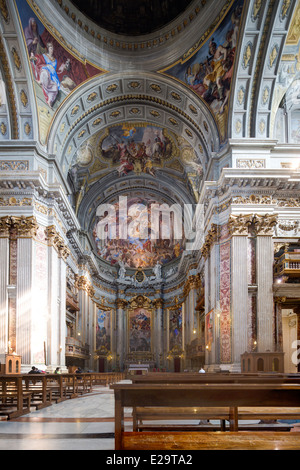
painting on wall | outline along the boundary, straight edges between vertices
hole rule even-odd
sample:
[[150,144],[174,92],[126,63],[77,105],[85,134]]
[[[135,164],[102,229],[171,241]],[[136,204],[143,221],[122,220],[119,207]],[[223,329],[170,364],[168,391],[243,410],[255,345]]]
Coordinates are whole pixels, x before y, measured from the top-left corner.
[[44,25],[33,10],[27,1],[21,0],[16,0],[16,4],[18,9],[20,20],[23,30],[24,39],[28,54],[28,58],[32,72],[39,111],[39,115],[40,131],[42,143],[45,143],[48,130],[55,112],[61,104],[73,90],[89,79],[104,72],[81,58],[76,57],[75,52],[68,50],[66,46],[62,45],[63,38],[57,39],[54,36]]
[[109,135],[105,137],[101,144],[101,152],[103,159],[111,161],[112,165],[117,165],[119,176],[125,176],[131,173],[139,174],[144,173],[155,176],[156,167],[161,167],[164,160],[169,160],[172,156],[173,144],[162,128],[149,125],[145,126],[127,123],[109,129]]
[[186,59],[182,58],[179,62],[167,69],[160,71],[179,80],[185,84],[207,103],[215,114],[223,141],[226,138],[225,117],[228,110],[228,104],[233,73],[235,55],[238,39],[239,30],[243,8],[244,0],[237,0],[233,4],[230,10],[217,27],[205,44],[199,47],[194,54]]
[[129,342],[130,352],[151,352],[151,312],[143,308],[138,308],[129,312]]
[[110,334],[111,330],[111,312],[100,309],[97,311],[96,322],[96,350],[105,350],[110,351],[111,347],[111,338]]
[[183,330],[183,329],[182,306],[181,306],[173,310],[170,310],[169,319],[169,349],[171,350],[175,348],[182,348]]
[[[165,238],[162,231],[165,223],[166,235],[168,230],[167,221],[161,221],[160,227],[161,231],[159,236],[155,240],[152,234],[150,227],[152,205],[163,204],[148,196],[142,197],[131,197],[127,199],[127,211],[123,216],[123,210],[119,210],[119,202],[114,204],[114,213],[110,215],[97,216],[93,231],[93,236],[95,243],[97,255],[112,265],[123,264],[125,268],[152,268],[159,264],[164,265],[180,257],[183,250],[183,239]],[[103,223],[104,219],[107,232],[107,239],[99,238],[99,230],[98,225]],[[126,239],[120,239],[118,227],[126,225],[128,230]],[[115,224],[117,229],[115,234],[113,228]]]

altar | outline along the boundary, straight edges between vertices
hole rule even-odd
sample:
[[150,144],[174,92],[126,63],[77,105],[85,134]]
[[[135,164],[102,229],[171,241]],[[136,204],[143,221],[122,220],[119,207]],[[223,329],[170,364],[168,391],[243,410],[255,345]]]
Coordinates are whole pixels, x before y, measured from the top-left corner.
[[149,364],[130,364],[128,368],[128,374],[131,375],[144,375],[148,374],[149,370]]

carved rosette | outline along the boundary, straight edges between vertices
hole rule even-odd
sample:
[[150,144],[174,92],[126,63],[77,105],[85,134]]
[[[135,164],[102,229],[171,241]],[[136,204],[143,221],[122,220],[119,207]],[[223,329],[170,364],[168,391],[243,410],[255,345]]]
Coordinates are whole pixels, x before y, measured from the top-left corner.
[[212,245],[217,242],[218,238],[218,225],[214,224],[212,224],[211,228],[206,236],[204,244],[201,250],[202,256],[205,258],[207,258],[210,252]]
[[47,241],[49,241],[50,245],[54,247],[58,253],[60,258],[62,258],[65,262],[67,259],[70,255],[70,250],[68,249],[61,236],[57,231],[54,225],[46,228],[45,232],[46,232]]

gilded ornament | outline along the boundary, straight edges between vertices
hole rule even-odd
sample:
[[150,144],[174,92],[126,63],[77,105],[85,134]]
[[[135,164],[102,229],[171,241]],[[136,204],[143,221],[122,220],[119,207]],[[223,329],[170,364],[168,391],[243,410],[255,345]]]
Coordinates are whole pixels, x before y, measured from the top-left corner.
[[277,58],[278,52],[278,47],[279,46],[275,45],[272,50],[270,54],[269,60],[269,64],[270,68],[272,68]]
[[261,8],[262,4],[262,0],[255,0],[253,7],[253,20],[256,20],[258,18]]
[[24,128],[25,133],[27,136],[30,135],[31,131],[31,127],[29,123],[27,122],[26,121]]
[[19,55],[16,49],[13,46],[12,51],[12,53],[15,65],[17,70],[20,71],[22,68],[21,60]]
[[242,86],[239,90],[237,96],[238,102],[241,106],[243,104],[245,95],[245,90]]
[[173,118],[169,118],[170,123],[175,126],[178,126],[178,122]]
[[160,86],[156,84],[151,84],[150,86],[153,91],[160,93],[162,91]]
[[284,0],[283,3],[282,9],[281,12],[281,18],[284,19],[287,17],[288,12],[291,2],[291,0]]
[[6,0],[0,0],[0,8],[1,14],[6,24],[10,23],[9,22],[9,14],[7,6]]
[[191,105],[189,105],[189,107],[191,111],[194,115],[197,115],[197,108],[196,110],[195,106]]
[[71,116],[75,116],[78,112],[79,110],[79,106],[77,105],[72,109]]
[[91,102],[94,101],[97,97],[97,93],[95,92],[94,92],[90,94],[87,99],[89,101],[87,102]]
[[244,68],[247,68],[249,66],[252,54],[252,46],[249,42],[245,49],[245,51],[243,57],[243,64]]
[[0,126],[0,130],[2,135],[5,136],[7,132],[7,127],[5,123],[3,122],[1,122]]
[[179,94],[174,92],[172,92],[171,95],[176,101],[181,101],[181,98]]
[[113,85],[109,85],[106,89],[107,92],[110,93],[114,92],[118,88],[117,84],[111,84]]
[[151,113],[150,114],[154,117],[156,118],[160,117],[160,115],[157,111],[153,110],[149,112]]
[[98,126],[102,121],[102,119],[100,118],[96,118],[98,119],[94,120],[93,125],[92,123],[93,127],[94,127]]
[[24,107],[26,108],[28,104],[28,98],[26,92],[23,90],[21,90],[20,95],[21,101]]

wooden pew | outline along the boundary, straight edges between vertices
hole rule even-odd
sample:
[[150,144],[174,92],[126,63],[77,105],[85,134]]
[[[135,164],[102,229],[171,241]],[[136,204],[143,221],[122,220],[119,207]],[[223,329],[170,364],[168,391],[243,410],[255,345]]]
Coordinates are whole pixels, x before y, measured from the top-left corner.
[[[229,408],[229,416],[232,432],[238,432],[239,408],[276,407],[300,408],[300,384],[230,384],[207,384],[117,384],[111,385],[115,395],[115,450],[127,449],[126,439],[136,437],[138,442],[143,442],[145,432],[133,432],[128,434],[124,432],[124,408],[144,407],[165,408],[185,408],[186,406],[198,408],[208,407],[217,408]],[[158,440],[162,433],[157,431]],[[140,448],[135,446],[136,450]]]
[[52,405],[52,389],[47,386],[47,376],[43,374],[31,375],[23,375],[23,389],[28,392],[32,392],[32,397],[31,406],[39,410]]
[[[129,451],[144,450],[154,450],[159,451],[172,450],[175,452],[182,450],[215,450],[292,450],[300,450],[300,440],[296,433],[264,432],[238,432],[234,433],[222,432],[172,432],[150,433],[144,432],[141,440],[140,433],[124,433],[123,450]],[[188,457],[185,457],[186,461]]]
[[[229,408],[186,408],[175,410],[172,408],[133,407],[133,428],[134,432],[141,431],[159,430],[164,429],[169,431],[182,429],[189,430],[197,429],[197,425],[180,425],[177,421],[186,420],[220,420],[220,430],[225,431],[226,427],[226,421],[231,422],[231,429],[234,421],[231,417]],[[300,383],[300,374],[272,374],[267,373],[257,374],[240,374],[236,373],[230,374],[169,373],[150,373],[145,376],[136,376],[132,378],[132,382],[137,384],[156,383],[188,384],[217,383],[223,384],[228,383],[280,384],[289,383]],[[248,409],[244,408],[239,410],[238,420],[265,420],[264,428],[267,429],[268,421],[273,421],[277,419],[285,420],[292,419],[300,419],[300,408],[287,409],[269,408],[266,411],[264,408]],[[144,421],[159,421],[166,420],[170,421],[176,419],[177,424],[160,425],[154,424],[144,424]],[[289,430],[291,426],[282,424],[281,423],[280,430]],[[204,428],[202,423],[199,430],[209,429],[209,427]],[[259,424],[257,429],[262,428]],[[253,424],[250,429],[254,429]]]
[[32,392],[26,391],[23,390],[23,385],[22,376],[16,375],[17,376],[11,375],[7,376],[0,376],[0,415],[5,416],[9,419],[17,418],[18,417],[30,413],[30,406],[32,398]]

